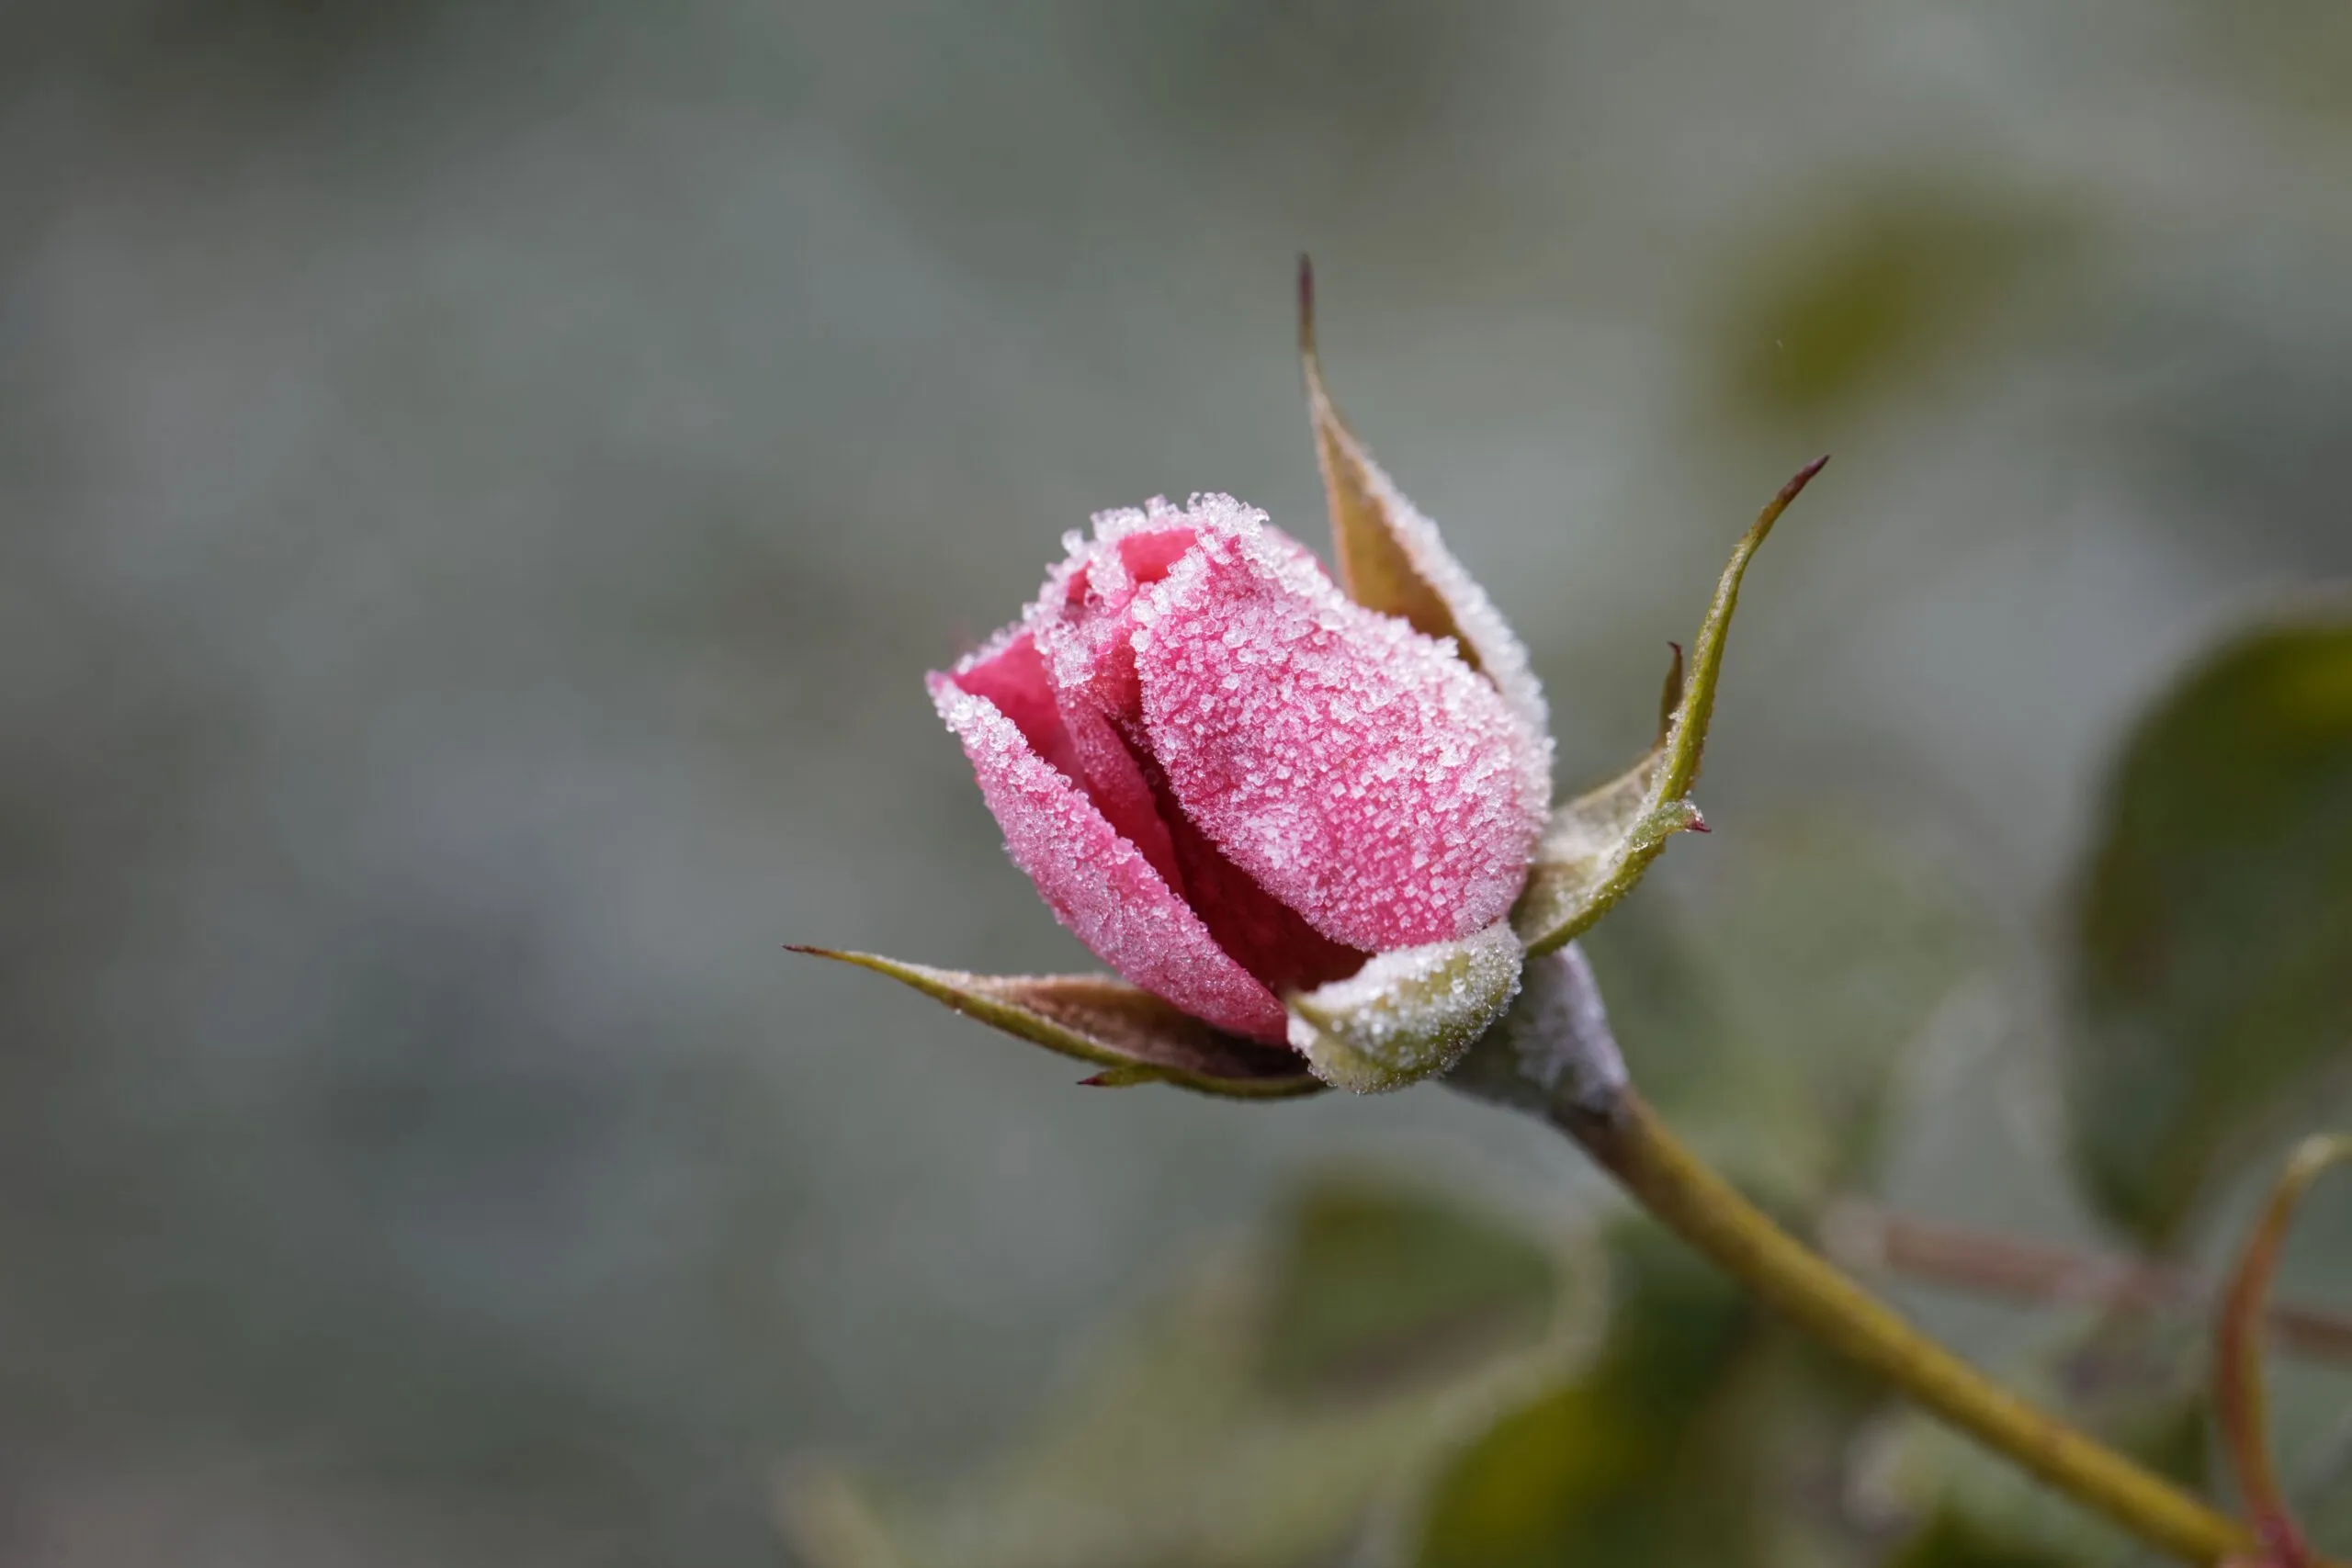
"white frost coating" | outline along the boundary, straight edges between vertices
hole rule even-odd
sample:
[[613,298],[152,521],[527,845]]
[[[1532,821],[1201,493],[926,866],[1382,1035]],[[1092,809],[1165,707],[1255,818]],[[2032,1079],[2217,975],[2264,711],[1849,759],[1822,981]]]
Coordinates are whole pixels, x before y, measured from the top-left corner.
[[1464,639],[1507,704],[1540,741],[1544,768],[1544,787],[1548,801],[1551,744],[1546,697],[1532,671],[1527,650],[1486,592],[1446,547],[1436,524],[1419,512],[1363,445],[1333,414],[1329,431],[1352,461],[1360,465],[1369,487],[1388,518],[1392,535],[1415,570],[1444,603]]
[[1505,1011],[1519,990],[1523,950],[1506,919],[1458,942],[1433,943],[1374,955],[1356,975],[1289,998],[1289,1042],[1328,1082],[1363,1093],[1399,1088],[1447,1070]]
[[[1526,964],[1525,989],[1480,1053],[1483,1062],[1489,1051],[1507,1055],[1515,1067],[1509,1088],[1531,1087],[1545,1105],[1563,1096],[1582,1111],[1603,1111],[1621,1099],[1630,1083],[1627,1070],[1607,1017],[1600,989],[1580,947],[1574,942]],[[1515,1093],[1490,1093],[1491,1098],[1519,1100]]]

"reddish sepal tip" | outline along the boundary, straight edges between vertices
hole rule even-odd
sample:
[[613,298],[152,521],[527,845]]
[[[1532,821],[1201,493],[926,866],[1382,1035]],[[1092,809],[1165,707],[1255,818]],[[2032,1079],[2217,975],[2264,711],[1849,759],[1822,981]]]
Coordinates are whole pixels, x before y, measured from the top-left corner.
[[1784,504],[1794,498],[1826,466],[1830,459],[1830,455],[1825,454],[1805,465],[1782,487],[1778,499]]

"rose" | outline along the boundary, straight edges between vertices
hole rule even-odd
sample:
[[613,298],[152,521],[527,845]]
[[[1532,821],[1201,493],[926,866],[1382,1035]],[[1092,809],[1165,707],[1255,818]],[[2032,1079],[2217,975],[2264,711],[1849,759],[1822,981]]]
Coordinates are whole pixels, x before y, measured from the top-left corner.
[[1012,856],[1072,933],[1125,978],[1223,1032],[1315,1053],[1317,994],[1330,1006],[1378,1006],[1383,979],[1459,967],[1476,987],[1443,982],[1450,1017],[1435,1021],[1445,1038],[1410,1042],[1405,1055],[1448,1054],[1491,1021],[1514,989],[1520,952],[1507,922],[1549,813],[1549,749],[1538,711],[1521,711],[1457,647],[1344,596],[1307,550],[1229,498],[1204,495],[1181,513],[1164,501],[1097,517],[1091,540],[1075,535],[1026,615],[930,686],[943,717],[963,743]]
[[1242,1099],[1397,1087],[1445,1071],[1505,1014],[1529,955],[1557,954],[1636,883],[1673,833],[1705,826],[1691,800],[1727,633],[1747,562],[1819,462],[1792,479],[1738,544],[1695,642],[1687,685],[1678,647],[1655,743],[1628,771],[1548,814],[1550,746],[1544,702],[1517,637],[1332,408],[1314,354],[1302,272],[1302,344],[1310,412],[1330,512],[1340,582],[1260,513],[1219,494],[1099,516],[1092,539],[1066,536],[1067,556],[1022,618],[930,684],[940,713],[963,744],[1013,859],[1065,924],[1121,976],[990,976],[826,949],[802,949],[883,972],[997,1028],[1104,1067],[1090,1084],[1161,1081]]

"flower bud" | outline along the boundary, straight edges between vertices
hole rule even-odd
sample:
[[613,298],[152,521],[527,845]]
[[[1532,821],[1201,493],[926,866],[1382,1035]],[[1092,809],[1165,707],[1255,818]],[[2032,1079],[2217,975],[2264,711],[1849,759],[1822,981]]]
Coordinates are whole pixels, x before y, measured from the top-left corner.
[[1075,533],[1025,615],[929,685],[939,714],[962,743],[1011,855],[1064,924],[1120,976],[980,976],[866,954],[803,949],[882,972],[1007,1032],[1102,1067],[1091,1085],[1162,1081],[1231,1098],[1274,1099],[1334,1085],[1363,1092],[1395,1088],[1448,1070],[1511,1003],[1526,957],[1557,953],[1634,885],[1671,834],[1705,826],[1689,795],[1707,734],[1725,637],[1746,563],[1818,462],[1786,485],[1737,546],[1701,629],[1686,685],[1679,648],[1656,745],[1627,773],[1552,812],[1547,706],[1522,645],[1492,604],[1336,412],[1314,347],[1311,275],[1301,259],[1300,353],[1341,584],[1261,513],[1218,494],[1098,515],[1091,538]]
[[[1268,1044],[1296,1043],[1290,998],[1327,1045],[1317,1061],[1363,1060],[1325,1076],[1362,1089],[1439,1070],[1506,1004],[1516,979],[1519,946],[1505,924],[1549,814],[1549,740],[1446,638],[1346,598],[1306,549],[1228,497],[1204,496],[1182,512],[1164,502],[1097,517],[1091,539],[1075,536],[1025,616],[931,684],[941,716],[962,741],[1012,857],[1068,928],[1126,980],[1225,1032]],[[1419,994],[1442,976],[1447,998]]]

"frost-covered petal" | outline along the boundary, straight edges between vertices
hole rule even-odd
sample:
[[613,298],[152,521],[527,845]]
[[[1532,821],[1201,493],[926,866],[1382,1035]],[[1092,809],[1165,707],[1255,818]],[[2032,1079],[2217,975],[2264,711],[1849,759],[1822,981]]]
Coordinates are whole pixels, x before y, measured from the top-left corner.
[[954,678],[934,674],[929,684],[938,711],[971,761],[985,800],[1005,834],[1008,853],[1072,933],[1121,976],[1192,1015],[1237,1034],[1273,1045],[1285,1042],[1287,1020],[1275,996],[1219,947],[1205,927],[1134,844],[1127,841],[1070,778],[1042,758],[1018,727],[989,700],[959,688]]
[[1152,791],[1129,751],[1099,714],[1084,709],[1066,714],[1057,700],[1030,628],[1016,625],[956,667],[952,678],[965,693],[986,699],[1016,727],[1038,756],[1081,788],[1122,839],[1136,846],[1163,878],[1177,884],[1180,875],[1170,839]]
[[1463,938],[1499,919],[1520,892],[1548,799],[1548,756],[1494,687],[1457,658],[1452,646],[1347,600],[1297,547],[1264,528],[1259,515],[1223,497],[1203,497],[1193,512],[1215,522],[1162,581],[1137,595],[1132,637],[1150,748],[1190,819],[1259,885],[1331,940],[1372,952]]
[[[1133,639],[1139,592],[1162,581],[1196,545],[1203,528],[1224,536],[1259,527],[1256,517],[1231,504],[1181,510],[1156,497],[1144,507],[1099,513],[1091,539],[1073,534],[1064,540],[1069,553],[1026,614],[1024,629],[1041,652],[1035,660],[1039,678],[1048,685],[1071,756],[1063,770],[1078,776],[1124,835],[1142,847],[1174,891],[1198,914],[1223,950],[1275,991],[1311,987],[1356,971],[1368,953],[1331,941],[1256,883],[1189,820],[1148,746]],[[1285,540],[1270,547],[1287,550],[1306,570],[1320,571],[1306,550]],[[1148,795],[1154,820],[1142,827],[1143,811],[1113,808]],[[1156,849],[1163,839],[1172,854],[1172,863]]]

